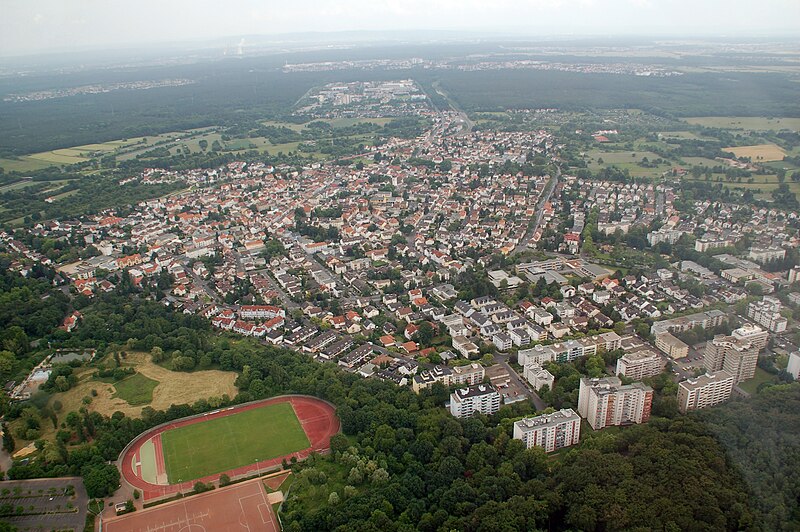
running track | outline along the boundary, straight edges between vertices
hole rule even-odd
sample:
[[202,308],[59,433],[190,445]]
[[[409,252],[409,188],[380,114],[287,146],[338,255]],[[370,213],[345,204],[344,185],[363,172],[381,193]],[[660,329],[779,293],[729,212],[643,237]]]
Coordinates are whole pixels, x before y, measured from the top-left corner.
[[268,470],[280,465],[283,459],[289,461],[293,455],[300,461],[313,452],[322,453],[330,450],[330,437],[339,432],[340,424],[333,406],[326,402],[310,396],[283,396],[265,400],[222,409],[213,412],[174,421],[147,431],[138,436],[123,452],[118,463],[124,480],[133,487],[140,490],[145,501],[167,497],[179,492],[191,491],[195,482],[200,481],[205,483],[216,482],[222,473],[178,484],[168,485],[153,484],[143,480],[139,466],[134,471],[133,462],[139,462],[139,455],[142,445],[153,438],[155,446],[157,474],[166,478],[163,454],[161,447],[161,434],[168,430],[244,411],[282,402],[290,402],[311,444],[308,448],[291,454],[260,462],[225,472],[229,477],[233,478]]

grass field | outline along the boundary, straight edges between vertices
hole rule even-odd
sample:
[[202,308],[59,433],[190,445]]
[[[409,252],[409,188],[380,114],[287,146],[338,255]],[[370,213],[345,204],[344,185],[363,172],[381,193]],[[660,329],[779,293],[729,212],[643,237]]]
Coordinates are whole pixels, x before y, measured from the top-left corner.
[[757,367],[754,377],[739,384],[739,387],[751,394],[756,394],[759,385],[766,382],[774,382],[775,380],[773,376],[762,369]]
[[196,423],[164,432],[161,437],[169,483],[189,481],[257,462],[274,458],[307,448],[310,444],[291,405],[287,403],[278,403],[203,422]]
[[789,129],[796,130],[800,129],[800,118],[777,118],[755,117],[692,117],[685,120],[689,123],[702,126],[729,129],[741,129],[767,131],[774,130]]
[[738,157],[749,157],[753,162],[758,161],[781,161],[787,153],[781,148],[774,144],[763,144],[761,145],[731,147],[723,148],[724,151],[728,151],[734,153]]
[[133,375],[122,380],[113,385],[117,392],[112,396],[115,398],[120,398],[124,400],[132,406],[143,405],[151,403],[153,399],[153,391],[159,383],[158,381],[151,379],[137,372]]

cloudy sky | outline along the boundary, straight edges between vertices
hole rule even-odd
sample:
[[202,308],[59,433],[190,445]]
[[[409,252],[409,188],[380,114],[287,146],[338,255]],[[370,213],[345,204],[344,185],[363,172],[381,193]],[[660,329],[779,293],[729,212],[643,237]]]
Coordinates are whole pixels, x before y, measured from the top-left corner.
[[294,32],[313,32],[359,30],[455,30],[510,31],[535,35],[663,35],[690,36],[725,35],[729,36],[800,35],[800,0],[0,0],[0,55],[8,56],[50,51],[105,47],[126,47],[132,45],[254,35],[276,35]]

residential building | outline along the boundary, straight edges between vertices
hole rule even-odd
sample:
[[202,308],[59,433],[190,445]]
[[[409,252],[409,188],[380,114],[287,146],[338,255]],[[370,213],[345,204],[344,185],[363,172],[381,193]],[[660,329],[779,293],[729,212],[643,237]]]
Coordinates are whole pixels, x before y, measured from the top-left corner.
[[678,396],[678,408],[682,413],[719,404],[728,400],[731,396],[734,384],[734,377],[726,371],[722,370],[711,373],[708,373],[702,376],[684,381],[679,383]]
[[795,381],[800,380],[800,351],[790,353],[788,364],[786,370],[788,373],[792,375]]
[[697,326],[707,329],[715,327],[720,325],[727,321],[727,317],[725,313],[719,310],[710,310],[689,315],[671,319],[654,322],[651,327],[651,334],[656,335],[662,332],[682,332],[692,329]]
[[740,341],[752,343],[759,351],[765,348],[767,344],[769,336],[768,332],[753,324],[747,323],[731,332],[732,336]]
[[732,336],[718,335],[712,341],[707,342],[704,355],[704,364],[707,372],[712,372],[724,370],[733,375],[735,384],[754,377],[758,356],[758,350],[752,343],[743,341]]
[[665,364],[665,360],[657,353],[648,349],[635,352],[626,353],[617,361],[616,374],[625,376],[632,379],[637,380],[657,375],[664,371]]
[[581,418],[571,409],[563,409],[551,414],[542,415],[531,418],[525,418],[514,423],[513,438],[521,440],[525,445],[529,449],[535,446],[544,448],[545,452],[552,452],[559,449],[578,444],[580,437],[580,430]]
[[534,364],[527,365],[523,367],[523,376],[532,386],[537,392],[545,385],[546,385],[552,390],[555,378],[548,370],[543,368],[540,364],[532,363]]
[[453,416],[458,418],[469,417],[476,413],[480,413],[486,415],[491,415],[497,413],[500,407],[501,397],[495,387],[489,384],[478,384],[457,390],[450,395],[450,411]]
[[788,271],[788,282],[790,283],[794,283],[800,281],[800,266],[796,266]]
[[473,385],[483,382],[485,375],[485,368],[481,365],[477,363],[473,363],[465,366],[456,366],[451,369],[450,381],[447,385]]
[[452,374],[452,370],[445,366],[436,365],[432,369],[422,371],[413,377],[412,384],[412,390],[416,393],[431,386],[436,382],[441,382],[446,387],[450,386]]
[[782,304],[777,298],[766,296],[760,301],[756,301],[749,304],[747,313],[749,318],[753,319],[755,322],[764,327],[769,331],[775,333],[785,332],[789,321],[781,315]]
[[605,378],[582,378],[580,383],[578,413],[586,419],[594,430],[599,430],[607,426],[611,426],[635,423],[642,423],[649,420],[652,403],[653,389],[639,382],[623,386],[619,377],[607,377]]
[[655,343],[656,347],[673,359],[684,358],[688,356],[688,352],[689,346],[685,343],[667,331],[655,334]]

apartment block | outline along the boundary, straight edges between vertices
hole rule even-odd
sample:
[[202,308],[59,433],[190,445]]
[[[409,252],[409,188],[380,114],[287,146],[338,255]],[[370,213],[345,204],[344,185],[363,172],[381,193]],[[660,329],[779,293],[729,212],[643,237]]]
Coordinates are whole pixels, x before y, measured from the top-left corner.
[[781,315],[782,304],[777,298],[766,296],[760,301],[756,301],[749,304],[747,312],[749,318],[753,319],[755,322],[764,327],[769,331],[775,333],[785,332],[788,325],[788,320]]
[[676,337],[668,331],[660,332],[655,335],[655,343],[656,347],[673,359],[686,358],[688,355],[689,346],[684,342]]
[[466,388],[458,389],[450,395],[450,411],[453,416],[458,418],[469,417],[476,413],[491,415],[498,412],[500,407],[501,397],[494,386],[487,384],[477,384]]
[[539,391],[543,386],[547,385],[552,390],[555,378],[548,370],[543,368],[538,364],[533,364],[523,366],[523,377],[530,383],[534,390]]
[[620,348],[622,339],[614,331],[575,340],[570,340],[545,346],[539,345],[518,352],[518,363],[523,366],[534,363],[541,364],[548,361],[569,362],[581,357],[594,355]]
[[513,438],[523,441],[526,448],[541,447],[547,452],[552,452],[559,449],[577,444],[580,438],[580,430],[581,418],[571,409],[562,409],[560,411],[531,418],[527,418],[514,422]]
[[681,332],[692,329],[697,326],[707,329],[720,325],[727,321],[727,317],[725,313],[719,310],[714,309],[689,315],[656,322],[652,324],[650,332],[654,335],[664,332]]
[[758,357],[758,349],[750,342],[743,341],[732,336],[718,335],[707,343],[704,354],[704,364],[707,372],[712,372],[724,370],[733,376],[735,384],[754,377]]
[[481,365],[477,363],[473,363],[465,366],[458,366],[451,368],[452,373],[451,374],[449,385],[469,386],[481,383],[484,379],[485,375],[485,368]]
[[634,383],[627,385],[622,385],[619,377],[607,377],[605,378],[582,378],[580,383],[578,411],[580,415],[586,419],[594,430],[599,430],[607,426],[611,426],[635,423],[642,423],[649,420],[652,403],[653,389],[641,383]]
[[734,384],[734,377],[726,371],[721,370],[712,373],[708,373],[702,376],[684,381],[679,384],[677,399],[679,410],[683,413],[692,410],[713,406],[727,401],[731,396]]
[[616,374],[625,376],[632,379],[637,380],[657,375],[663,372],[665,365],[665,361],[659,354],[649,350],[643,350],[636,352],[626,353],[617,361]]
[[793,376],[795,381],[800,380],[800,351],[790,353],[788,363],[786,371]]
[[766,347],[769,336],[768,332],[760,328],[759,326],[747,323],[731,332],[733,337],[743,342],[749,342],[760,351]]

